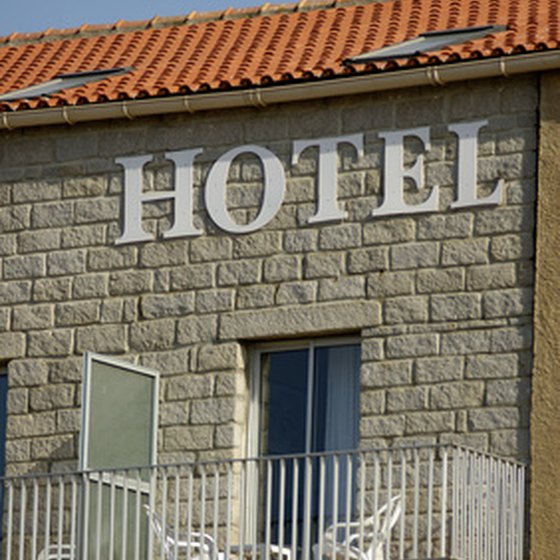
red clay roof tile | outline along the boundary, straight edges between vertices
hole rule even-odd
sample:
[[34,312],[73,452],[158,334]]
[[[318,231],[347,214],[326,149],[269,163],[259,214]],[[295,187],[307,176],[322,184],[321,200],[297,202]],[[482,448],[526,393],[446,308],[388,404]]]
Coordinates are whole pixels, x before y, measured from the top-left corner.
[[[296,4],[264,4],[260,7],[205,13],[192,13],[177,17],[158,17],[143,21],[120,22],[103,26],[85,24],[78,28],[12,35],[0,39],[0,94],[37,84],[64,73],[133,66],[133,72],[57,93],[49,99],[27,100],[1,104],[0,110],[28,110],[38,107],[90,103],[207,91],[299,80],[344,76],[351,72],[376,72],[421,64],[443,64],[456,61],[507,55],[543,49],[557,49],[560,41],[559,0],[302,0]],[[410,59],[403,59],[353,68],[344,67],[343,61],[347,58],[412,38],[423,32],[490,24],[508,25],[508,31]]]

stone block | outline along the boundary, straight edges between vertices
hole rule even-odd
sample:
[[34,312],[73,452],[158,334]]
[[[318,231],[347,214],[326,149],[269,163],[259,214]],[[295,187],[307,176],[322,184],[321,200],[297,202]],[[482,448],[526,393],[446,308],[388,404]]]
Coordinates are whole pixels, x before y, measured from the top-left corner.
[[58,201],[60,202],[42,203],[34,204],[31,214],[31,226],[36,229],[43,228],[49,229],[55,227],[68,227],[73,225],[74,217],[73,203],[69,201]]
[[363,227],[364,245],[376,245],[380,244],[385,245],[408,242],[414,240],[416,236],[416,225],[414,220],[410,218],[389,218],[385,219],[378,219],[369,223],[366,223]]
[[402,296],[409,295],[414,293],[414,272],[379,272],[367,276],[367,298],[383,298],[393,296]]
[[486,382],[486,404],[490,406],[515,405],[528,409],[530,408],[531,389],[530,384],[530,380],[525,377],[520,379],[506,379],[490,380]]
[[45,260],[44,255],[29,255],[25,256],[5,257],[3,265],[3,277],[5,280],[28,279],[44,276],[46,271]]
[[285,251],[289,253],[300,253],[316,251],[318,250],[318,231],[311,229],[300,229],[295,231],[289,231],[285,233],[283,242]]
[[251,309],[267,307],[273,307],[276,293],[277,287],[273,285],[244,286],[237,289],[236,308],[239,309]]
[[453,431],[455,426],[455,418],[453,412],[425,411],[427,412],[409,412],[406,417],[406,423],[405,434],[439,433],[449,431]]
[[67,277],[65,278],[48,278],[36,280],[33,285],[33,301],[42,302],[53,302],[62,301],[70,299],[71,285],[71,279]]
[[399,360],[397,361],[392,361],[374,362],[363,364],[361,370],[361,387],[370,388],[391,387],[395,386],[412,384],[412,361],[408,360]]
[[74,435],[55,435],[57,436],[37,438],[31,441],[31,455],[32,459],[46,459],[50,460],[59,459],[71,459],[75,458],[76,454],[75,438]]
[[53,326],[54,322],[53,305],[29,305],[31,306],[14,307],[12,314],[12,329],[17,331],[24,330],[31,330],[46,329]]
[[360,396],[360,417],[370,416],[380,414],[384,414],[386,410],[385,402],[386,400],[386,396],[385,391],[381,390],[376,391],[361,391]]
[[56,422],[56,416],[54,411],[44,412],[25,415],[15,415],[9,418],[6,431],[8,439],[16,439],[55,434]]
[[414,296],[412,297],[399,297],[386,300],[384,307],[384,311],[385,323],[390,324],[415,323],[422,323],[428,321],[428,297]]
[[180,427],[172,427],[164,429],[164,450],[188,450],[213,449],[213,428],[210,426],[182,426]]
[[137,248],[133,246],[124,246],[120,247],[104,247],[91,249],[88,254],[88,267],[92,270],[102,270],[113,271],[117,269],[124,269],[134,267],[137,263]]
[[182,402],[164,402],[160,404],[159,411],[159,425],[163,427],[172,426],[184,426],[188,424],[189,410],[188,403]]
[[431,297],[430,308],[430,314],[433,321],[451,321],[477,319],[481,317],[481,298],[479,294],[451,294],[449,295],[435,295]]
[[386,248],[374,247],[372,248],[360,249],[349,252],[347,264],[348,272],[352,274],[374,272],[387,270],[389,266],[388,249]]
[[513,407],[503,407],[489,408],[487,407],[483,409],[476,409],[468,411],[468,426],[470,431],[491,431],[505,429],[509,429],[521,427],[521,421],[519,408]]
[[217,448],[230,448],[239,449],[243,441],[243,432],[237,425],[223,425],[215,427],[215,443]]
[[447,381],[453,381],[462,379],[465,367],[463,356],[453,356],[451,357],[417,359],[415,364],[414,379],[416,383],[441,383]]
[[503,289],[498,291],[486,292],[483,297],[483,304],[484,316],[488,318],[501,317],[512,317],[532,314],[533,298],[533,290],[530,288],[523,288],[519,289]]
[[492,238],[490,252],[493,259],[497,261],[510,261],[522,259],[529,259],[533,258],[535,249],[534,246],[534,240],[532,234],[521,234],[519,235],[510,235],[496,236]]
[[26,230],[30,227],[30,206],[14,206],[16,207],[0,208],[0,224],[2,224],[2,233],[12,232]]
[[106,176],[79,176],[65,179],[63,183],[63,192],[64,198],[76,198],[105,196],[108,192],[108,181]]
[[166,400],[173,401],[181,401],[205,398],[210,398],[213,393],[213,380],[211,376],[192,373],[173,377],[166,380],[166,391],[165,389]]
[[416,287],[418,292],[426,294],[453,292],[463,291],[465,286],[465,270],[462,268],[449,268],[445,269],[419,270],[416,279]]
[[31,282],[27,281],[19,281],[17,282],[4,282],[0,283],[0,304],[7,305],[28,302],[31,298]]
[[217,268],[217,282],[219,286],[229,286],[249,284],[254,284],[260,281],[261,273],[261,264],[260,260],[249,260],[233,261],[219,264]]
[[371,326],[377,326],[380,322],[380,305],[374,302],[355,301],[351,302],[299,306],[255,311],[242,311],[222,315],[219,333],[220,339],[259,338],[269,336],[282,336],[299,335],[303,332],[310,334],[341,332]]
[[173,347],[175,340],[175,319],[161,319],[137,323],[130,325],[129,339],[130,349],[140,352],[165,350]]
[[13,185],[12,194],[12,201],[17,204],[28,202],[45,202],[60,199],[62,191],[60,181],[30,181],[28,182],[21,182]]
[[191,424],[222,424],[234,421],[236,420],[236,413],[235,400],[230,398],[212,398],[214,399],[196,400],[191,403]]
[[510,233],[522,231],[532,231],[534,227],[534,208],[530,205],[519,206],[500,207],[489,210],[479,210],[476,215],[475,222],[475,234],[480,236],[487,235]]
[[475,239],[458,240],[443,242],[442,247],[442,265],[447,266],[461,265],[484,264],[489,263],[489,240],[486,238],[477,238]]
[[220,290],[210,290],[200,291],[196,293],[195,308],[196,313],[213,313],[227,311],[233,309],[235,292],[231,289],[222,289]]
[[468,356],[466,362],[465,377],[472,379],[488,379],[509,377],[513,378],[519,376],[519,356],[512,354],[493,354],[474,356]]
[[491,344],[490,348],[492,353],[498,353],[532,349],[533,341],[533,334],[532,327],[528,326],[519,326],[510,328],[496,329],[491,332]]
[[75,204],[75,210],[76,222],[81,224],[98,222],[103,223],[119,220],[119,199],[116,197],[110,197],[106,196],[101,198],[78,200]]
[[89,247],[103,245],[106,241],[106,230],[105,226],[96,224],[69,228],[64,228],[61,233],[61,244],[63,248],[72,248]]
[[210,315],[198,316],[194,315],[183,319],[179,319],[177,323],[177,342],[180,344],[193,344],[199,342],[210,342],[217,339],[218,323],[217,315]]
[[423,216],[419,218],[417,226],[418,230],[417,236],[419,240],[442,240],[454,238],[464,238],[472,235],[473,223],[473,215],[470,213],[459,213],[457,214],[435,215]]
[[204,288],[211,288],[215,286],[215,269],[214,265],[208,264],[200,265],[189,265],[182,267],[175,267],[171,272],[170,278],[171,280],[171,288],[174,290],[188,290]]
[[82,302],[60,303],[55,306],[55,322],[57,326],[83,325],[93,323],[98,321],[100,316],[100,303],[89,301],[87,302]]
[[44,385],[48,382],[48,367],[46,362],[42,360],[35,360],[26,359],[22,360],[14,360],[9,363],[8,368],[8,377],[10,389],[16,387],[26,387]]
[[264,280],[267,282],[282,282],[296,280],[300,279],[301,273],[300,259],[298,257],[290,255],[281,255],[266,259],[264,263]]
[[317,254],[311,254],[306,256],[303,263],[303,274],[305,279],[311,279],[325,277],[338,277],[341,273],[343,269],[343,255],[340,253],[319,253]]
[[430,389],[430,409],[438,410],[439,409],[453,409],[482,406],[484,397],[484,383],[477,381],[459,381],[450,383],[442,383]]
[[473,330],[471,331],[462,331],[451,333],[443,333],[441,336],[441,355],[458,355],[484,353],[490,352],[491,340],[491,330]]
[[69,432],[75,434],[79,432],[81,428],[81,410],[76,408],[77,409],[66,409],[57,411],[56,416],[56,426],[59,433]]
[[516,281],[516,268],[514,263],[510,263],[498,264],[494,263],[489,265],[477,266],[469,267],[467,273],[467,286],[468,290],[477,291],[498,289],[515,287]]
[[108,294],[108,274],[83,274],[74,278],[72,288],[72,295],[73,299],[105,298]]
[[121,325],[95,325],[97,326],[83,327],[76,329],[76,350],[79,352],[95,352],[111,354],[118,353],[122,353],[128,350],[126,326]]
[[7,408],[8,414],[12,415],[21,414],[27,414],[29,411],[29,390],[26,388],[17,388],[11,387],[7,394]]
[[300,282],[282,283],[278,288],[276,295],[276,304],[280,305],[295,304],[301,304],[310,303],[316,300],[317,295],[318,285],[316,281],[306,281]]
[[231,259],[233,254],[233,243],[231,238],[223,236],[225,237],[201,237],[192,240],[190,244],[190,260],[195,263],[200,262],[210,262],[214,261],[221,262],[221,261]]
[[198,354],[198,371],[211,371],[232,369],[243,368],[244,362],[242,357],[241,346],[237,343],[227,343],[223,344],[213,344],[200,347]]
[[333,279],[323,279],[319,281],[319,301],[328,301],[361,298],[365,298],[366,291],[365,284],[365,278],[356,276],[352,277],[345,276]]
[[6,441],[5,455],[5,459],[8,464],[11,464],[23,462],[27,462],[31,460],[31,440],[25,439],[23,440],[10,440]]
[[188,246],[186,240],[171,241],[167,240],[154,243],[145,244],[140,248],[139,257],[139,263],[141,267],[157,268],[165,266],[174,266],[186,264],[187,260],[187,252]]
[[490,432],[490,443],[489,450],[494,453],[500,456],[517,458],[527,462],[530,456],[530,431],[527,429],[514,429],[510,430],[501,430]]
[[439,344],[438,335],[428,333],[424,334],[423,333],[389,337],[386,342],[386,356],[389,358],[396,358],[417,357],[428,356],[438,354],[438,348]]
[[151,271],[143,270],[132,270],[134,271],[118,272],[110,274],[109,279],[109,291],[110,295],[141,295],[152,291],[153,274]]
[[60,231],[54,229],[49,231],[31,231],[19,233],[17,237],[17,245],[20,253],[33,253],[54,250],[60,248],[61,244],[61,231]]
[[60,359],[49,360],[48,364],[49,378],[49,382],[54,383],[78,383],[82,381],[84,356],[74,358],[70,357],[64,357]]
[[185,293],[156,295],[145,295],[140,298],[140,303],[141,317],[149,319],[160,318],[174,316],[183,316],[192,313],[194,309],[194,294],[190,292]]
[[75,393],[75,386],[67,384],[54,384],[46,387],[39,387],[30,389],[30,406],[31,410],[36,411],[57,410],[61,408],[69,408],[74,405]]
[[405,430],[405,416],[401,415],[384,415],[380,416],[360,418],[360,434],[361,438],[380,437],[392,437],[404,435]]
[[60,329],[58,330],[49,330],[29,333],[28,338],[28,356],[32,357],[53,356],[68,356],[71,352],[73,341],[72,331],[67,329],[65,330]]
[[73,275],[85,272],[86,262],[86,252],[82,249],[74,249],[49,253],[47,256],[47,265],[49,276],[66,275]]
[[389,389],[387,392],[387,412],[418,411],[426,408],[428,390],[424,387],[409,387],[407,388]]
[[391,247],[391,268],[394,270],[412,269],[433,267],[439,265],[439,244],[435,242],[418,242],[395,246]]
[[359,247],[362,243],[362,230],[360,224],[343,224],[345,225],[340,225],[324,227],[321,230],[319,236],[319,248],[322,250],[338,250]]
[[275,255],[281,252],[281,234],[278,232],[272,232],[265,231],[261,232],[257,232],[244,236],[234,238],[233,257],[236,258],[253,257]]

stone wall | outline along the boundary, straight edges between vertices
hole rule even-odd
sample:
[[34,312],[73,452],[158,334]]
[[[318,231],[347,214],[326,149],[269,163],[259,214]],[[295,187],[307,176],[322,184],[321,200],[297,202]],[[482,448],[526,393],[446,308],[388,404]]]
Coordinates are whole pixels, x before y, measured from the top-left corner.
[[[266,108],[7,132],[0,136],[0,365],[7,363],[10,387],[7,456],[9,473],[76,467],[80,421],[82,352],[95,351],[153,367],[162,372],[159,461],[242,455],[248,397],[247,360],[254,341],[361,332],[362,348],[361,434],[364,446],[409,442],[460,442],[505,455],[527,459],[532,333],[534,202],[536,187],[537,81],[526,78],[477,82]],[[200,238],[117,246],[122,170],[113,159],[128,155],[157,154],[148,171],[148,189],[169,189],[172,166],[162,158],[165,151],[204,147],[195,175],[196,224],[205,231]],[[202,206],[201,185],[212,162],[229,148],[244,144],[265,145],[282,159],[289,177],[285,201],[277,217],[264,230],[248,235],[226,235],[211,224]],[[383,147],[378,132],[430,125],[432,149],[426,155],[427,185],[440,185],[440,213],[371,218],[371,210],[379,205]],[[290,165],[293,140],[365,132],[365,157],[359,160],[351,147],[340,148],[339,197],[349,216],[342,224],[308,225],[307,220],[315,211],[316,152],[306,151],[295,166]],[[500,206],[450,211],[455,192],[457,138],[447,131],[447,124],[487,118],[491,124],[480,133],[479,178],[483,189],[490,190],[498,177],[505,180],[505,199]],[[259,204],[261,171],[254,158],[238,159],[229,178],[228,203],[237,220],[250,220]],[[145,229],[161,233],[169,226],[170,203],[145,204]],[[407,159],[412,163],[420,148],[412,141],[407,144]]]

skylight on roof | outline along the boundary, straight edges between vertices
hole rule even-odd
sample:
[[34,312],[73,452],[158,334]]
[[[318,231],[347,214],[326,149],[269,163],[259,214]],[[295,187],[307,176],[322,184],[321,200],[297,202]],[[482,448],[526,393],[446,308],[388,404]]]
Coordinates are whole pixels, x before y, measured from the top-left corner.
[[61,74],[50,80],[33,86],[12,91],[0,96],[0,101],[12,101],[39,97],[48,96],[63,90],[78,87],[93,82],[102,80],[106,78],[126,73],[132,71],[133,67],[117,67],[119,68],[104,69],[84,72]]
[[396,58],[406,58],[415,56],[432,51],[436,51],[449,46],[485,37],[494,33],[506,31],[507,27],[503,25],[488,25],[465,28],[437,31],[422,33],[416,38],[383,48],[361,54],[357,56],[346,59],[345,62],[355,64],[365,64],[371,62],[384,61]]

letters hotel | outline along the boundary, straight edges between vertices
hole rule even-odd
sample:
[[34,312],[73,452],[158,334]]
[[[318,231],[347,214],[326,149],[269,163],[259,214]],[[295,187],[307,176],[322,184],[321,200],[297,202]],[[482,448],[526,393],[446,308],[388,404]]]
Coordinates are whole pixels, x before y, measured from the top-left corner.
[[299,2],[26,34],[0,38],[0,557],[4,560],[354,559],[557,560],[560,529],[560,279],[560,198],[556,192],[560,176],[560,14],[554,0],[320,0]]

